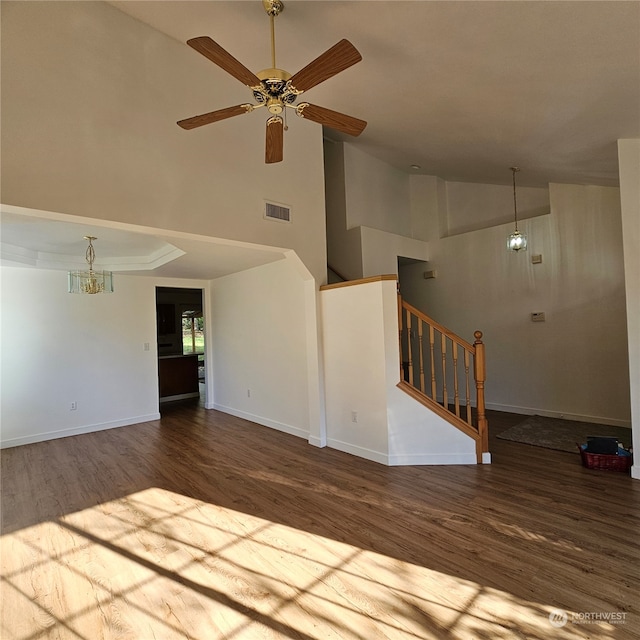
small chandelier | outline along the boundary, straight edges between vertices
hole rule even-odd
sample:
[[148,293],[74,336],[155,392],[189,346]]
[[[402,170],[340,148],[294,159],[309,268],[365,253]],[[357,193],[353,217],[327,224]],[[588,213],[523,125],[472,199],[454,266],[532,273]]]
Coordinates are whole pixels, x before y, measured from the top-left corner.
[[510,167],[513,175],[513,189],[514,211],[515,228],[514,232],[509,235],[507,241],[507,246],[508,250],[517,252],[521,250],[526,250],[527,246],[527,239],[525,235],[518,231],[517,211],[516,188],[516,173],[521,170],[517,167]]
[[76,293],[95,294],[113,292],[113,277],[111,271],[93,271],[93,263],[95,259],[95,251],[91,241],[98,239],[93,236],[83,236],[89,242],[85,256],[86,260],[89,265],[89,271],[69,271],[69,293]]

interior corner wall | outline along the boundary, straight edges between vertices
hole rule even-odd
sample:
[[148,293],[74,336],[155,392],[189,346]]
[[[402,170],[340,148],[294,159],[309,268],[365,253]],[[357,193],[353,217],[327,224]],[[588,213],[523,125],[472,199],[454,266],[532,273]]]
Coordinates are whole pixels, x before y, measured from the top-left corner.
[[326,140],[324,144],[324,160],[325,182],[327,256],[328,265],[346,279],[358,279],[363,277],[362,264],[362,250],[360,232],[358,228],[347,229],[344,152],[344,143]]
[[415,215],[410,205],[412,187],[409,175],[399,171],[348,144],[325,142],[325,157],[328,263],[349,280],[379,275],[397,273],[397,256],[427,260],[427,246],[424,242],[423,216]]
[[[2,202],[10,205],[294,249],[319,283],[326,282],[326,258],[322,126],[292,117],[285,137],[284,162],[266,165],[264,161],[265,114],[259,111],[186,132],[175,124],[180,119],[226,106],[226,92],[242,90],[236,81],[181,43],[103,2],[70,2],[53,0],[45,2],[3,2],[1,29]],[[265,199],[292,207],[292,224],[275,223],[263,217]]]
[[[551,214],[523,221],[521,227],[530,240],[527,252],[507,252],[505,244],[512,227],[508,224],[435,240],[429,243],[429,267],[437,271],[436,279],[424,280],[419,265],[401,268],[400,283],[402,294],[409,302],[471,342],[474,330],[483,330],[487,356],[486,402],[489,408],[525,414],[533,413],[627,426],[630,422],[629,379],[620,197],[618,188],[553,184],[550,188]],[[531,322],[532,312],[545,312],[546,322]],[[542,255],[542,264],[532,264],[531,257],[536,254]]]
[[[623,237],[628,334],[629,372],[631,383],[631,415],[633,430],[634,451],[640,451],[640,250],[640,139],[625,139],[618,142]],[[640,466],[637,453],[636,460],[631,473],[634,478],[640,479]]]
[[[2,285],[1,446],[7,447],[159,419],[155,305],[155,287],[152,279],[141,277],[115,277],[115,293],[92,296],[67,294],[67,272],[24,268],[1,267],[0,272]],[[148,351],[143,348],[146,342],[150,347]]]
[[390,233],[408,237],[412,236],[410,209],[410,195],[409,174],[398,170],[345,142],[344,147],[344,167],[347,229],[362,226],[366,226]]
[[446,182],[437,176],[421,175],[410,175],[410,210],[412,237],[424,241],[438,239],[446,235],[446,227],[440,216],[446,211],[446,206],[440,206],[440,200],[446,201]]
[[308,324],[308,299],[305,281],[287,259],[215,279],[211,283],[211,343],[214,355],[214,369],[213,408],[294,435],[308,439],[317,426],[310,424],[311,405],[309,378],[310,374]]

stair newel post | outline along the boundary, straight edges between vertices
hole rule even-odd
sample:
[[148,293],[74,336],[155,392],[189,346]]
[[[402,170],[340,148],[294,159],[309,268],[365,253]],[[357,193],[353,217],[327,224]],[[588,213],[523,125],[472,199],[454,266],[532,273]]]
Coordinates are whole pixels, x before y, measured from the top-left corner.
[[474,374],[477,392],[477,408],[478,432],[481,438],[482,452],[488,452],[488,436],[487,421],[485,411],[485,407],[484,386],[486,377],[485,364],[485,346],[481,339],[483,335],[481,331],[475,331],[474,334],[475,339],[474,344],[475,349],[474,368]]

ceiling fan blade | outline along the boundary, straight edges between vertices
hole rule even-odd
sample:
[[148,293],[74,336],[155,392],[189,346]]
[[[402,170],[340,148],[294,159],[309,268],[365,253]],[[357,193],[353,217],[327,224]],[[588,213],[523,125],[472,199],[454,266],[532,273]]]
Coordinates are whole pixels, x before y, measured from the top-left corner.
[[239,115],[250,112],[252,110],[251,105],[245,104],[235,106],[222,109],[188,118],[177,122],[178,125],[184,129],[189,130],[208,124]]
[[275,163],[283,161],[283,119],[278,116],[273,116],[267,120],[266,134],[265,163]]
[[261,80],[240,62],[217,43],[207,36],[202,36],[188,40],[187,44],[216,64],[228,73],[244,84],[250,87],[260,86]]
[[366,121],[322,107],[304,102],[298,105],[295,113],[304,118],[352,136],[356,136],[360,135],[367,125]]
[[362,60],[362,57],[356,48],[347,40],[343,39],[325,52],[291,77],[289,84],[295,91],[300,92],[306,91]]

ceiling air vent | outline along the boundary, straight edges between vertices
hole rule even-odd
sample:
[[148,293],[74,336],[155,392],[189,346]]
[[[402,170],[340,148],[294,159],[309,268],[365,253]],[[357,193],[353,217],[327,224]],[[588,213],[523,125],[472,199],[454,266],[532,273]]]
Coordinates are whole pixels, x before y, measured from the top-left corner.
[[265,218],[282,222],[291,222],[291,209],[286,205],[269,202],[265,202]]

